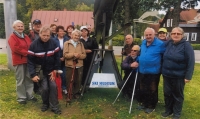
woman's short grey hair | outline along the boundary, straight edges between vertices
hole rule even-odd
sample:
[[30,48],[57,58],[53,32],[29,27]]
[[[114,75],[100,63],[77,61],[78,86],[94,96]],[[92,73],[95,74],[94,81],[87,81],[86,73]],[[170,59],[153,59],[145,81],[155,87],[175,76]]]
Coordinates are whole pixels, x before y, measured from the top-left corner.
[[76,29],[72,31],[72,35],[76,33],[78,33],[79,36],[81,36],[81,31]]
[[14,28],[17,23],[20,23],[24,25],[24,23],[20,20],[16,20],[15,22],[14,20],[12,27]]
[[44,26],[42,27],[41,28],[39,32],[41,34],[43,32],[50,31],[51,34],[51,30],[49,26]]
[[182,33],[182,36],[184,36],[184,30],[180,27],[175,27],[171,30],[174,31],[172,30],[176,29]]

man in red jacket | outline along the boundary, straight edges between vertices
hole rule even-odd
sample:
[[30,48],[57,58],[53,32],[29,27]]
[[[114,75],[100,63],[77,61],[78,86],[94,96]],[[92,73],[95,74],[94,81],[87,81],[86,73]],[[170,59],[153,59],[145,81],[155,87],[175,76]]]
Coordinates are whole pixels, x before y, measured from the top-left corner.
[[12,52],[12,59],[13,65],[15,69],[16,80],[16,84],[17,90],[16,89],[17,95],[17,100],[19,103],[20,104],[26,104],[27,99],[28,100],[37,101],[37,100],[33,95],[33,83],[29,76],[29,73],[27,67],[27,56],[29,47],[31,43],[31,41],[29,37],[25,34],[23,33],[24,29],[24,25],[22,21],[18,20],[16,20],[15,22],[14,20],[13,27],[14,31],[11,35],[8,41],[10,47]]

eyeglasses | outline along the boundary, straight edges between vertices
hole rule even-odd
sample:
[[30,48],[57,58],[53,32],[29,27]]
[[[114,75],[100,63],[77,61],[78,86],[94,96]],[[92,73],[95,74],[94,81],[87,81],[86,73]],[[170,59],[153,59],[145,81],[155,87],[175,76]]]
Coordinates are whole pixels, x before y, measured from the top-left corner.
[[180,33],[171,33],[171,35],[183,35]]
[[139,50],[132,50],[130,51],[136,52]]

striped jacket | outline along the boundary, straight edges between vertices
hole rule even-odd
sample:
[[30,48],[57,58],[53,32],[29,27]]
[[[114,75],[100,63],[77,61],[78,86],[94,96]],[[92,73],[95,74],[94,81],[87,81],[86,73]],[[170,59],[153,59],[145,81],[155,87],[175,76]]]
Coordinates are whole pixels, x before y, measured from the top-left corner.
[[47,74],[54,70],[58,70],[59,68],[59,63],[60,59],[59,54],[60,47],[59,49],[58,45],[54,39],[49,39],[49,41],[45,42],[43,42],[40,38],[38,39],[33,41],[28,51],[28,66],[29,72],[32,78],[35,76],[36,76],[36,71],[35,66],[37,65],[41,65],[42,69],[44,74]]

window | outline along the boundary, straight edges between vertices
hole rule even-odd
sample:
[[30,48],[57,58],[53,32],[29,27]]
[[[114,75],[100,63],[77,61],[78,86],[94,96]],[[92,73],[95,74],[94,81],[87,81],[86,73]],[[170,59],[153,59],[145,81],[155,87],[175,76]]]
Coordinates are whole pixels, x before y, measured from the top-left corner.
[[186,39],[186,41],[189,41],[189,33],[184,33],[184,39]]
[[171,28],[173,24],[172,23],[173,23],[173,19],[171,19],[171,26]]
[[170,19],[167,19],[167,27],[170,27]]
[[191,41],[196,41],[197,33],[192,33],[191,36]]

